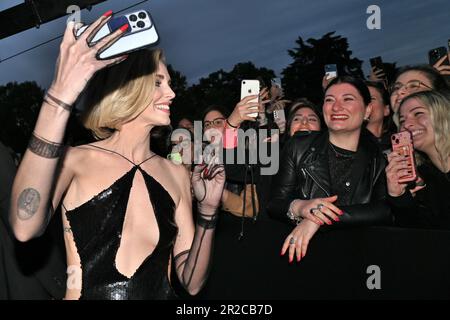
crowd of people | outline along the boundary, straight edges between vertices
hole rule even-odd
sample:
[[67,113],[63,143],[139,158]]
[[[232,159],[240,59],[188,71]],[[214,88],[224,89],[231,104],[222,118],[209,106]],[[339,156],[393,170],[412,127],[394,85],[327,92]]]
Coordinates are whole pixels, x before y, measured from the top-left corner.
[[[119,38],[124,31],[120,29],[90,47],[86,40],[112,17],[109,11],[97,20],[77,39],[72,35],[79,26],[69,22],[62,42],[54,80],[46,94],[28,147],[17,169],[6,148],[1,144],[2,178],[1,211],[2,259],[20,259],[5,248],[16,241],[28,242],[47,233],[53,220],[62,231],[61,243],[66,255],[67,281],[56,285],[64,290],[41,290],[54,298],[77,299],[170,299],[187,293],[194,295],[201,292],[214,265],[211,257],[229,253],[213,250],[214,244],[226,243],[230,251],[237,252],[243,241],[267,237],[272,224],[283,223],[290,226],[290,232],[279,239],[279,252],[272,252],[273,256],[286,255],[289,263],[301,261],[307,254],[309,245],[317,232],[376,225],[450,230],[450,89],[446,78],[448,71],[438,66],[414,65],[399,69],[393,83],[387,83],[378,70],[373,70],[368,80],[346,75],[324,80],[324,96],[322,105],[316,105],[304,97],[284,97],[281,88],[262,88],[260,95],[246,97],[237,102],[231,114],[219,103],[209,107],[199,119],[182,118],[177,124],[170,123],[170,105],[176,94],[170,87],[170,78],[161,49],[142,50],[109,60],[100,61],[95,58],[97,52]],[[84,124],[95,136],[96,142],[78,146],[64,146],[62,142],[72,106],[79,98],[80,94],[84,94],[85,112]],[[410,132],[414,150],[414,161],[391,147],[392,133]],[[169,150],[167,157],[157,154],[152,138],[155,128],[171,124],[174,130],[169,139],[160,138]],[[2,279],[6,279],[2,298],[15,297],[12,276],[3,270]],[[201,122],[201,137],[197,140],[194,120]],[[401,178],[417,171],[413,180],[404,182]],[[286,113],[286,118],[273,116],[276,109]],[[274,163],[278,163],[276,173],[266,174]]]

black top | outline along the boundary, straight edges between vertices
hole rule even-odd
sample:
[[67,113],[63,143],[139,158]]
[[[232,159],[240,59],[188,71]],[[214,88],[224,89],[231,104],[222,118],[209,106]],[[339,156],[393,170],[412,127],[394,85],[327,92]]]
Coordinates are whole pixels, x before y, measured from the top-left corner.
[[438,229],[450,229],[450,172],[444,173],[439,170],[431,163],[426,163],[418,167],[419,174],[426,184],[425,188],[418,191],[413,198],[410,192],[405,192],[401,197],[390,197],[390,201],[393,205],[396,224],[403,227],[412,227]]
[[[72,210],[67,211],[66,215],[71,227],[78,253],[81,261],[82,275],[82,287],[80,299],[110,299],[114,300],[133,299],[168,299],[176,297],[168,279],[168,270],[169,260],[178,230],[174,220],[174,212],[175,204],[168,192],[152,177],[138,165],[134,164],[133,168],[110,186],[87,202]],[[127,277],[118,271],[115,262],[116,257],[120,244],[122,232],[129,196],[137,169],[143,175],[150,199],[156,218],[160,234],[158,243],[153,252],[149,254],[131,277]]]
[[345,205],[350,205],[350,191],[351,193],[350,183],[352,170],[348,170],[352,167],[356,153],[355,152],[340,148],[330,143],[329,142],[328,157],[329,166],[330,174],[330,183],[331,191],[333,195],[338,195],[338,198],[334,205],[340,206]]
[[[333,196],[332,184],[337,181],[331,177],[329,158],[330,145],[328,132],[317,132],[304,137],[293,136],[285,145],[280,160],[280,169],[273,179],[271,187],[272,196],[268,206],[268,211],[271,216],[289,223],[293,223],[286,214],[291,202],[296,199],[308,199],[321,198]],[[386,202],[386,193],[385,160],[372,135],[369,135],[367,130],[363,129],[360,136],[357,153],[356,151],[352,166],[346,169],[349,173],[349,180],[344,182],[350,186],[346,200],[347,204],[339,207],[344,213],[340,218],[340,222],[331,226],[358,226],[391,223],[390,209]]]

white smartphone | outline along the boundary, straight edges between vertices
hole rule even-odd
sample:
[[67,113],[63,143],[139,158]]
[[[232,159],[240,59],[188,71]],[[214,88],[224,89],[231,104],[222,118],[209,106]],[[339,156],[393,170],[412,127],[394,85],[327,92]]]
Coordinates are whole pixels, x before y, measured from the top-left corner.
[[[259,102],[260,84],[259,80],[242,80],[241,83],[241,100],[246,97],[252,95],[258,95],[258,97],[254,99],[253,99],[249,102]],[[252,113],[247,116],[255,118],[258,116],[258,106],[253,108],[257,111],[254,113]]]
[[285,114],[285,110],[283,109],[278,109],[273,111],[273,114],[275,122],[281,122],[286,121]]
[[337,77],[337,65],[335,64],[329,64],[325,65],[325,71],[326,79],[328,80]]
[[[108,48],[96,56],[100,60],[113,58],[131,52],[157,44],[159,40],[159,36],[150,14],[145,9],[133,12],[121,16],[111,18],[95,35],[90,44],[94,44],[106,36],[115,31],[125,24],[128,24],[128,29],[125,34]],[[88,25],[86,25],[77,30],[76,35],[78,37],[85,31]]]

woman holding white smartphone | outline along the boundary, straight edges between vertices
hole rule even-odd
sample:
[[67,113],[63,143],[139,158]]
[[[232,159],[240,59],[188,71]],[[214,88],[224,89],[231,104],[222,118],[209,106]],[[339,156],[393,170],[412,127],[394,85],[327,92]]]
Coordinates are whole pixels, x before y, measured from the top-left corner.
[[[55,77],[46,95],[31,140],[13,185],[10,219],[14,233],[19,241],[27,241],[43,233],[57,206],[62,205],[62,217],[68,269],[66,299],[167,299],[176,297],[169,280],[171,264],[174,264],[180,282],[189,293],[196,294],[202,288],[208,273],[218,207],[222,193],[225,178],[222,166],[214,166],[205,179],[200,176],[201,166],[195,167],[192,182],[195,196],[199,201],[199,215],[194,226],[189,176],[184,168],[154,154],[150,149],[150,132],[153,127],[170,124],[170,105],[175,95],[170,86],[170,78],[160,50],[143,50],[109,60],[97,60],[95,56],[122,36],[127,28],[120,28],[90,47],[87,43],[110,18],[113,12],[109,11],[88,27],[77,40],[74,35],[74,23],[68,23],[60,48]],[[86,99],[89,109],[85,124],[99,140],[94,143],[64,150],[62,141],[72,106],[91,79]]]

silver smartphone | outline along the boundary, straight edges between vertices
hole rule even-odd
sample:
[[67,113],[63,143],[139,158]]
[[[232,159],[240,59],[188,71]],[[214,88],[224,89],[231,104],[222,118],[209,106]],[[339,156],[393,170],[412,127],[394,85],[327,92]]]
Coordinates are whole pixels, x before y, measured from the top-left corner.
[[[259,102],[260,84],[259,80],[242,80],[241,83],[241,100],[246,97],[251,95],[255,95],[259,96],[255,98],[250,101],[251,102]],[[253,108],[257,111],[254,113],[252,113],[247,116],[255,118],[258,116],[258,106]]]
[[286,120],[285,114],[285,110],[283,109],[278,109],[273,111],[273,114],[275,122],[285,122]]
[[[155,45],[159,42],[159,36],[151,16],[146,10],[139,10],[117,17],[111,18],[95,35],[90,44],[94,44],[106,36],[120,28],[122,26],[127,24],[128,28],[124,35],[108,48],[97,55],[97,59],[101,60],[108,59],[123,55],[137,50]],[[85,31],[88,25],[86,25],[77,30],[76,35],[78,37]]]

